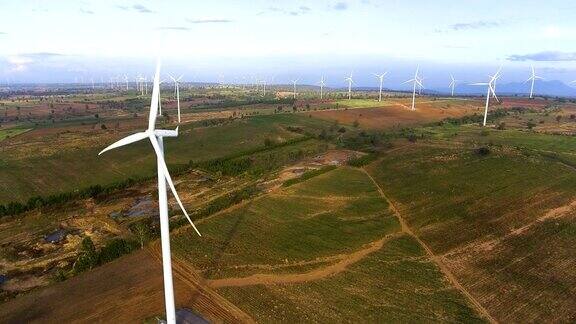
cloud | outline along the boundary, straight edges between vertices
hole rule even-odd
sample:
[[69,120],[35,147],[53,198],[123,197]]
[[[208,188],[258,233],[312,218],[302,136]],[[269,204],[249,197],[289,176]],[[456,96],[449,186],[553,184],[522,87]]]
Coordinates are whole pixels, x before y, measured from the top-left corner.
[[512,61],[542,61],[557,62],[561,61],[565,62],[570,61],[576,61],[576,52],[567,52],[549,51],[540,52],[531,54],[521,55],[512,55],[507,58],[507,60]]
[[502,23],[501,22],[493,21],[474,21],[476,22],[461,23],[453,24],[448,26],[449,29],[455,31],[470,30],[488,28],[498,27],[502,25]]
[[57,53],[45,52],[35,52],[31,53],[27,53],[9,56],[8,56],[7,60],[11,67],[11,71],[15,72],[19,72],[27,70],[29,65],[39,62],[45,61],[54,58],[66,56],[62,54]]
[[80,12],[84,14],[88,14],[92,15],[95,13],[91,10],[81,8],[80,11]]
[[312,9],[310,7],[301,5],[303,6],[300,6],[296,9],[289,9],[291,10],[275,7],[270,7],[266,10],[258,13],[257,15],[262,15],[269,12],[276,13],[293,16],[298,16],[310,13]]
[[337,2],[332,8],[335,10],[347,10],[348,8],[348,4],[346,2],[340,1],[341,2]]
[[151,13],[155,12],[140,4],[135,4],[131,6],[126,6],[118,5],[117,7],[123,10],[130,11],[135,11],[141,13]]
[[156,29],[161,30],[165,30],[182,31],[187,31],[191,30],[187,27],[177,26],[168,26],[164,27],[159,27]]
[[233,22],[233,20],[225,19],[187,19],[188,22],[194,24],[202,24],[221,23],[229,23]]

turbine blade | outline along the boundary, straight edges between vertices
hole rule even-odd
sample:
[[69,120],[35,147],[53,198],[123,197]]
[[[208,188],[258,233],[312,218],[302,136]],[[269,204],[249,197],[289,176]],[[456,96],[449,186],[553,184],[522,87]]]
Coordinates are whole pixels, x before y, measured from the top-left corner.
[[473,83],[468,85],[475,86],[484,86],[489,84],[487,83]]
[[100,155],[105,152],[119,147],[133,143],[139,141],[148,137],[148,133],[146,132],[138,132],[140,133],[133,134],[126,137],[110,145],[101,151],[98,155]]
[[490,90],[495,99],[499,102],[499,100],[495,92],[493,87],[491,86],[493,85],[489,85]]
[[199,236],[202,236],[198,230],[190,218],[183,205],[175,188],[167,167],[165,163],[163,155],[161,151],[155,135],[151,134],[149,137],[157,156],[161,158],[158,159],[158,167],[162,172],[173,194],[185,216]]
[[155,124],[158,113],[159,92],[160,84],[160,74],[161,62],[158,58],[156,69],[154,80],[154,84],[153,89],[151,101],[150,110],[148,129],[149,131],[153,131],[155,127]]

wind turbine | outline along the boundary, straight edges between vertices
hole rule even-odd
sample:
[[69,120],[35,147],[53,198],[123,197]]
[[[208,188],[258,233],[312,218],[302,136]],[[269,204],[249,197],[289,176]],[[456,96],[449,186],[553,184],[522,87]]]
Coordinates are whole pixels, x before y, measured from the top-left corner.
[[157,158],[158,186],[161,240],[164,288],[167,323],[174,324],[176,320],[171,261],[168,208],[166,183],[168,183],[171,191],[178,203],[185,216],[199,236],[202,236],[187,213],[181,201],[175,188],[164,159],[163,142],[164,137],[178,137],[178,127],[174,130],[155,130],[155,123],[157,116],[160,82],[160,61],[157,62],[155,77],[150,108],[148,130],[130,135],[112,144],[100,152],[99,155],[107,151],[149,138]]
[[293,86],[293,99],[296,99],[296,83],[300,80],[298,79],[294,80],[292,80]]
[[418,65],[413,79],[408,80],[403,83],[408,83],[412,82],[413,84],[413,93],[411,110],[415,110],[415,102],[416,90],[416,86],[423,87],[421,80],[418,73],[419,73],[419,67]]
[[130,90],[129,89],[128,82],[129,84],[128,79],[128,77],[125,73],[124,77],[125,79],[126,91]]
[[379,79],[379,97],[378,101],[381,102],[382,96],[382,90],[384,77],[386,76],[388,72],[383,72],[385,73],[379,74],[373,73],[373,75]]
[[457,79],[456,81],[452,74],[450,75],[451,81],[449,86],[451,89],[451,95],[453,98],[454,94],[454,90],[457,82]]
[[533,66],[531,66],[531,75],[526,82],[531,82],[530,95],[530,99],[534,98],[533,97],[534,85],[536,80],[540,80],[544,79],[540,77],[535,74],[535,70]]
[[490,99],[490,97],[491,93],[498,102],[498,99],[496,95],[494,86],[497,79],[500,78],[500,74],[501,68],[492,76],[490,76],[490,79],[488,83],[474,83],[470,85],[483,86],[487,86],[487,91],[485,109],[483,122],[483,126],[486,126],[488,108]]
[[344,80],[348,82],[348,100],[352,99],[351,98],[351,91],[352,85],[354,82],[352,78],[352,74],[354,74],[351,72],[349,77],[345,78],[346,79]]
[[169,73],[169,76],[173,81],[175,85],[175,93],[177,101],[178,119],[179,124],[181,122],[180,115],[180,111],[179,92],[179,82],[182,78],[183,77],[182,75],[176,79],[171,75]]
[[325,84],[324,77],[325,76],[322,76],[319,85],[320,83],[320,98],[322,101],[323,97],[323,88]]

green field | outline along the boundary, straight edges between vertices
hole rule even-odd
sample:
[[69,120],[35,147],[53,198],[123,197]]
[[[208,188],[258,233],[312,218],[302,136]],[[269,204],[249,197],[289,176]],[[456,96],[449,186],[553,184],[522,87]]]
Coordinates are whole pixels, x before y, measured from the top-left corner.
[[[566,288],[576,285],[576,277],[566,274],[576,263],[576,253],[568,247],[576,243],[574,212],[570,205],[576,197],[576,174],[573,167],[533,152],[552,150],[568,150],[572,137],[545,135],[520,131],[492,131],[482,136],[479,127],[466,126],[440,130],[431,128],[441,140],[429,140],[395,151],[369,167],[370,171],[398,207],[418,236],[430,246],[434,252],[444,256],[452,270],[493,316],[504,321],[523,322],[543,320],[566,319],[573,315],[574,299],[563,297],[574,293]],[[474,150],[481,145],[488,145],[490,152],[486,155],[480,155]],[[547,216],[549,212],[558,209],[558,216]],[[448,133],[452,134],[449,142],[445,137]],[[498,298],[494,298],[494,291],[498,291]]]
[[397,322],[414,321],[481,321],[457,290],[451,288],[437,267],[429,260],[421,247],[411,238],[401,233],[398,221],[365,173],[357,169],[342,167],[269,194],[238,208],[202,222],[199,227],[203,234],[202,238],[196,238],[191,230],[187,229],[172,237],[173,250],[177,258],[189,262],[201,271],[204,278],[213,279],[245,278],[250,275],[261,274],[284,276],[314,273],[350,257],[373,242],[384,240],[383,247],[333,276],[302,283],[267,285],[247,285],[239,287],[225,287],[218,289],[222,294],[260,322],[310,322],[387,321]]
[[13,137],[31,130],[30,128],[14,128],[10,129],[0,129],[0,141],[1,141],[7,138]]
[[225,288],[218,290],[221,294],[250,314],[260,323],[288,323],[309,322],[332,323],[354,322],[363,323],[411,323],[450,322],[483,323],[484,321],[468,306],[459,293],[448,285],[434,264],[428,261],[421,247],[414,240],[407,236],[402,236],[387,243],[385,247],[352,266],[345,272],[328,279],[308,283],[288,285],[256,286],[237,288]]
[[[153,175],[155,171],[155,159],[149,143],[145,141],[108,152],[98,157],[98,152],[114,141],[130,134],[126,133],[106,137],[106,141],[98,139],[100,135],[96,133],[92,139],[94,144],[89,146],[82,143],[84,134],[67,133],[50,136],[26,147],[14,146],[3,149],[0,161],[1,174],[0,179],[0,204],[12,201],[23,201],[33,196],[39,195],[43,196],[56,193],[72,191],[96,184],[106,184],[127,179]],[[311,129],[324,122],[316,120],[312,122],[310,118],[300,115],[269,115],[243,119],[217,126],[203,128],[187,126],[180,127],[180,136],[176,139],[165,139],[166,160],[169,165],[179,165],[234,155],[264,147],[266,138],[278,143],[303,136],[286,130],[286,125],[300,125]]]

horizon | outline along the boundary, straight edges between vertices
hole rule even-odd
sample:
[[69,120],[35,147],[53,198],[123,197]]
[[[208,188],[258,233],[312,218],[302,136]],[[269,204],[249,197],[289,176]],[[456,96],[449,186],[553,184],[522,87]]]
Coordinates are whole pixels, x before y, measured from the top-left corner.
[[[523,82],[529,77],[531,64],[535,67],[538,74],[548,80],[558,80],[567,84],[576,78],[576,50],[572,44],[576,27],[569,14],[572,5],[556,0],[544,6],[532,0],[522,4],[522,10],[517,10],[517,4],[492,1],[474,4],[456,4],[440,1],[433,4],[421,4],[416,8],[399,1],[384,4],[373,1],[325,1],[318,3],[303,1],[293,4],[274,5],[266,0],[246,4],[224,1],[208,4],[174,1],[162,6],[151,1],[109,1],[64,2],[50,5],[35,1],[0,4],[0,11],[14,13],[5,19],[5,26],[0,29],[0,83],[69,83],[81,79],[98,81],[125,74],[132,78],[139,74],[151,74],[156,56],[160,55],[165,63],[167,72],[183,74],[186,81],[219,82],[233,83],[243,78],[256,77],[282,83],[298,77],[304,83],[313,84],[324,74],[330,87],[338,87],[344,85],[344,77],[354,70],[356,86],[371,86],[375,81],[371,73],[390,71],[388,81],[392,85],[410,79],[416,66],[420,65],[429,87],[446,87],[451,72],[457,80],[482,81],[500,66],[504,66],[503,82]],[[17,18],[23,15],[35,20],[35,24]],[[158,43],[161,51],[150,44]]]

